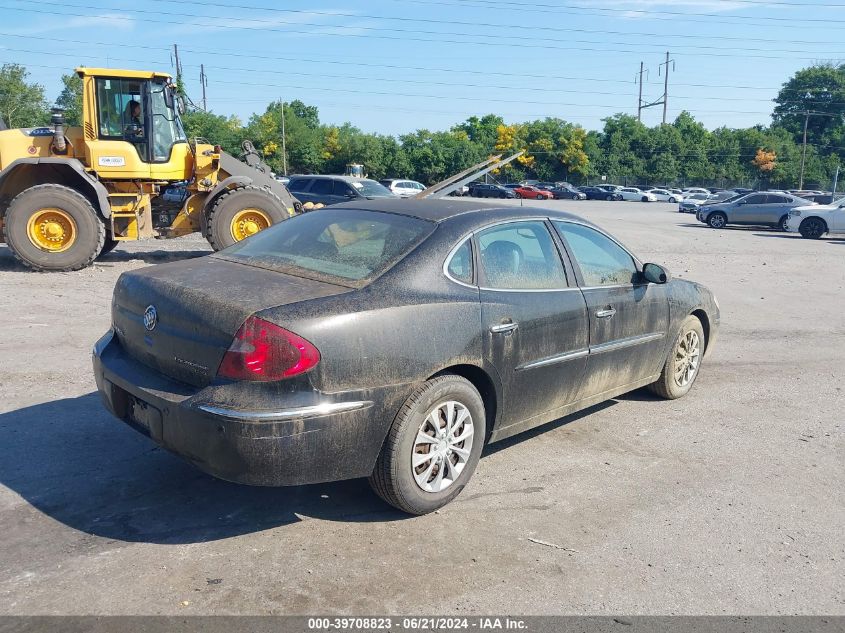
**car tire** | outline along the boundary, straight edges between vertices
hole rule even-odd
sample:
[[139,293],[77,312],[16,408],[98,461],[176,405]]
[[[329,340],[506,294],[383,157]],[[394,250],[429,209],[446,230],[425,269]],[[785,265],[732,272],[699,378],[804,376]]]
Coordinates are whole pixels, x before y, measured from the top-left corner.
[[677,199],[673,197],[670,197],[668,201],[668,202],[673,203],[677,203]]
[[789,218],[788,214],[782,216],[779,220],[775,228],[783,232],[788,232],[787,224]]
[[[234,244],[247,236],[245,231],[237,231],[238,219],[242,216],[245,223],[251,222],[257,225],[259,231],[289,218],[288,213],[279,197],[267,190],[251,185],[232,189],[221,195],[214,203],[208,215],[207,224],[207,238],[214,250],[218,251]],[[250,211],[253,215],[243,215]]]
[[641,198],[641,202],[649,202],[649,201],[648,197],[644,196]]
[[[427,514],[444,506],[460,494],[472,475],[480,458],[486,436],[486,423],[484,403],[479,393],[469,381],[456,375],[442,375],[427,381],[412,393],[398,413],[389,431],[369,482],[376,494],[389,504],[407,513],[417,515]],[[469,431],[469,437],[450,445],[457,451],[448,454],[450,432],[448,425],[449,410],[455,422],[462,413],[468,413],[457,428],[460,438]],[[443,435],[437,436],[432,422],[437,424]],[[418,441],[421,435],[428,435],[432,440]]]
[[697,317],[690,315],[682,322],[679,332],[670,349],[659,378],[648,387],[652,392],[666,399],[676,399],[681,397],[689,391],[697,378],[705,349],[705,339],[702,323]]
[[606,198],[607,201],[612,201],[614,200],[614,196],[610,195],[607,195]]
[[515,194],[515,198],[520,199],[522,198],[522,195],[520,193],[516,192]]
[[56,184],[42,184],[33,186],[19,193],[8,205],[2,226],[5,240],[15,258],[30,268],[39,271],[71,271],[81,269],[91,265],[102,250],[106,234],[105,224],[88,199],[72,188]]
[[727,218],[725,214],[717,211],[710,214],[707,218],[707,224],[712,228],[716,229],[720,229],[724,228],[727,224]]
[[827,224],[820,218],[811,217],[802,221],[799,227],[799,231],[802,237],[806,239],[820,239],[828,230]]

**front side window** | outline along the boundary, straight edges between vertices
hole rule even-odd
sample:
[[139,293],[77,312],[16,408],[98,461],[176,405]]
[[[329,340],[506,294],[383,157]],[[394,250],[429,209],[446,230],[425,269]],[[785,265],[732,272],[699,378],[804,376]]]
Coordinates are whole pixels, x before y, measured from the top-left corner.
[[306,213],[275,225],[214,255],[221,258],[308,278],[357,287],[367,280],[379,275],[402,258],[433,231],[435,224],[428,221],[396,214],[351,209],[335,210],[329,208],[313,213]]
[[311,179],[303,178],[294,178],[289,181],[288,186],[289,191],[294,192],[303,193],[307,191],[309,182],[311,182]]
[[136,80],[103,78],[96,78],[99,127],[99,138],[127,140],[134,142],[145,138],[142,90],[142,82]]
[[316,179],[311,189],[310,193],[317,195],[332,195],[333,191],[333,181],[329,179]]
[[586,226],[567,222],[555,221],[554,225],[561,236],[567,243],[572,254],[580,267],[585,286],[601,286],[633,283],[638,275],[638,268],[630,254],[615,242],[600,232]]
[[480,232],[477,237],[485,287],[493,289],[525,290],[540,289],[557,289],[567,287],[566,277],[558,252],[544,223],[540,221],[527,221],[499,225]]

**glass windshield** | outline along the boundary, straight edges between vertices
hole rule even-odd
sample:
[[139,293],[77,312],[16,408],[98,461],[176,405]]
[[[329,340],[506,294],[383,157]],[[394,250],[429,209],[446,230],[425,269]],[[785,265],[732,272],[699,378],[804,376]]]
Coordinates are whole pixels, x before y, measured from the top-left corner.
[[174,144],[188,141],[185,134],[180,121],[173,108],[168,107],[165,91],[170,89],[164,82],[153,82],[151,86],[150,100],[151,104],[152,125],[153,129],[152,158],[153,162],[166,162],[170,157],[171,150]]
[[358,286],[364,281],[378,276],[403,257],[434,230],[435,224],[425,220],[387,213],[350,209],[338,210],[324,209],[297,216],[273,226],[212,256],[304,277],[345,285]]
[[361,180],[351,181],[350,184],[359,194],[365,197],[394,197],[394,194],[388,189],[379,183],[372,180],[363,179]]

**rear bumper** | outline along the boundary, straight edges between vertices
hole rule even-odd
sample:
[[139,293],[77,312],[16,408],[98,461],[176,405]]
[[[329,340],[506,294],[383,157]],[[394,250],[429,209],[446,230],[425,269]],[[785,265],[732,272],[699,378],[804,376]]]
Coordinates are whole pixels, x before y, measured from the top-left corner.
[[[93,364],[96,383],[106,408],[117,417],[164,448],[182,457],[206,472],[221,479],[252,485],[274,486],[297,485],[369,476],[398,407],[403,390],[358,392],[329,395],[312,390],[282,393],[272,383],[243,385],[236,383],[198,388],[172,380],[130,358],[110,332],[94,346]],[[245,391],[239,399],[238,388]]]

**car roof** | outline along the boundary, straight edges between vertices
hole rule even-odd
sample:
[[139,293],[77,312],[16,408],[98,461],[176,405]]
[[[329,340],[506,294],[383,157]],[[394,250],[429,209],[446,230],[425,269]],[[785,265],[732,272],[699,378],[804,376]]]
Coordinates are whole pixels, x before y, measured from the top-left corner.
[[291,178],[326,179],[341,180],[347,182],[372,181],[373,179],[369,178],[357,177],[342,175],[298,175],[296,176],[291,176]]
[[585,222],[584,218],[562,211],[534,206],[526,207],[520,207],[508,205],[441,199],[413,199],[382,198],[364,201],[357,201],[333,205],[331,209],[348,208],[392,213],[436,222],[440,222],[461,215],[489,213],[494,211],[508,213],[516,218],[520,216],[531,217],[543,216],[561,219],[568,219]]

